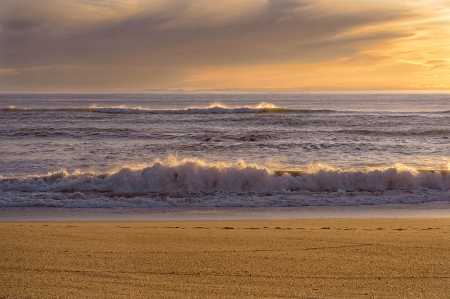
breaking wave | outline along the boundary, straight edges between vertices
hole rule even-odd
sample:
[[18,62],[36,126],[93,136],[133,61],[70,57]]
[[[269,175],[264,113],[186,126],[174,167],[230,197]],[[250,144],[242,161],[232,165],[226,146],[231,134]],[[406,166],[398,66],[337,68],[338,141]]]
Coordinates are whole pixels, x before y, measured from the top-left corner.
[[14,111],[18,112],[31,111],[81,111],[101,113],[122,114],[225,114],[248,113],[286,113],[290,112],[305,113],[330,113],[336,111],[330,110],[318,110],[296,109],[292,109],[284,107],[279,107],[273,104],[263,102],[255,106],[230,107],[219,103],[215,103],[209,106],[203,107],[190,107],[182,109],[154,109],[138,107],[117,106],[111,107],[101,107],[93,106],[82,108],[84,107],[54,108],[17,108],[12,106],[5,108],[1,108],[0,111]]
[[[227,114],[250,113],[287,113],[310,114],[318,113],[322,114],[337,113],[378,113],[381,111],[372,111],[344,110],[322,109],[297,109],[277,106],[271,103],[262,102],[257,105],[251,106],[230,106],[220,103],[214,103],[207,106],[193,107],[189,107],[178,109],[154,109],[143,107],[132,107],[123,105],[115,106],[109,106],[101,107],[94,105],[87,107],[72,107],[50,108],[46,107],[20,108],[12,106],[0,108],[0,111],[7,112],[44,112],[48,111],[83,112],[105,113],[114,114]],[[384,113],[405,114],[450,114],[450,110],[442,111],[416,111],[412,112],[392,111],[384,111]]]
[[165,206],[169,205],[194,206],[256,206],[323,205],[385,204],[392,203],[412,203],[432,201],[450,201],[450,176],[447,171],[418,171],[398,165],[390,168],[361,171],[347,171],[320,166],[312,167],[307,171],[273,171],[260,166],[239,161],[233,164],[219,163],[207,163],[201,160],[168,158],[164,161],[157,161],[153,164],[138,169],[125,167],[114,173],[84,173],[76,172],[71,174],[64,170],[43,176],[33,176],[18,178],[0,178],[0,207],[41,205],[48,206],[82,207],[135,206]]

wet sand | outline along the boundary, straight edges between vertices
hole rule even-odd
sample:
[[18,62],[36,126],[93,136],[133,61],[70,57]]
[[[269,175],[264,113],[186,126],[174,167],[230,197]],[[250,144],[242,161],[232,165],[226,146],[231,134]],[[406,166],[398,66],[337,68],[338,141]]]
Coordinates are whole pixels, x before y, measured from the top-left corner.
[[0,298],[198,298],[450,298],[450,218],[416,218],[412,219],[367,219],[262,221],[186,222],[20,222],[0,223]]

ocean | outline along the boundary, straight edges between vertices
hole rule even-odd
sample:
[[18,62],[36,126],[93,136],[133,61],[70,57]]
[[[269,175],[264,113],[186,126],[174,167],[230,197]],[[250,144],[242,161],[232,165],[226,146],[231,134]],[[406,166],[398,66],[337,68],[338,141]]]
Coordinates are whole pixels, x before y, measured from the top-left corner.
[[138,93],[134,94],[0,94],[0,208],[35,207],[60,208],[140,208],[183,207],[191,209],[206,207],[225,208],[335,206],[367,206],[424,204],[439,205],[450,203],[450,94],[330,94],[240,93],[234,94],[212,93],[171,93],[151,94]]

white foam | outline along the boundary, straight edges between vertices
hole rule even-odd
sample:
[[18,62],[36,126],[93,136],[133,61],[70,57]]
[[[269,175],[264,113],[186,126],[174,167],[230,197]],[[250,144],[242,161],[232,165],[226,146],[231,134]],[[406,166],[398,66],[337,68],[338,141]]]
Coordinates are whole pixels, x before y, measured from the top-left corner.
[[238,106],[232,107],[219,103],[215,103],[207,106],[195,107],[190,107],[178,109],[156,109],[141,107],[131,107],[124,105],[117,106],[99,107],[95,105],[87,107],[76,107],[54,108],[18,108],[11,106],[4,108],[0,108],[0,111],[15,112],[24,112],[37,111],[41,112],[50,111],[81,112],[109,113],[114,114],[228,114],[251,113],[284,113],[288,112],[305,113],[322,113],[339,112],[339,111],[324,109],[315,110],[303,109],[295,109],[283,107],[279,107],[270,103],[262,102],[257,105],[251,106]]
[[11,190],[32,192],[36,191],[43,192],[91,191],[96,192],[108,192],[124,194],[142,194],[154,192],[204,192],[208,193],[220,191],[231,192],[246,192],[253,191],[257,193],[286,191],[335,192],[341,190],[346,192],[369,191],[406,190],[430,189],[441,190],[450,190],[450,176],[443,172],[420,173],[412,169],[396,166],[389,168],[364,171],[344,170],[320,167],[311,167],[310,171],[300,175],[278,174],[271,170],[260,166],[239,161],[233,164],[219,163],[210,163],[197,159],[184,159],[180,160],[171,157],[163,161],[159,160],[144,168],[134,169],[126,167],[110,174],[101,174],[76,172],[71,174],[64,170],[44,176],[37,176],[18,178],[1,178],[0,183],[0,190]]
[[158,110],[146,108],[138,107],[129,107],[125,106],[111,107],[99,107],[91,106],[90,110],[94,112],[107,113],[113,113],[136,114],[144,113],[159,114],[221,114],[244,113],[258,113],[266,111],[268,109],[281,109],[273,104],[263,102],[255,106],[231,107],[218,103],[213,104],[205,107],[190,107],[182,109],[170,109]]
[[210,193],[198,192],[181,192],[137,194],[133,195],[91,192],[34,192],[0,191],[0,208],[15,207],[46,207],[79,208],[150,207],[284,207],[307,206],[335,206],[388,205],[397,204],[404,205],[429,203],[434,204],[450,204],[450,191],[426,189],[408,190],[391,190],[379,192],[368,191],[348,192],[341,190],[334,192],[285,191],[264,193],[250,192],[234,192],[218,191]]
[[44,176],[33,176],[18,178],[0,178],[0,207],[28,207],[32,206],[88,208],[119,207],[167,207],[171,206],[192,207],[262,207],[307,206],[363,205],[404,204],[417,204],[429,202],[450,202],[450,177],[445,171],[424,173],[399,165],[383,169],[373,169],[365,171],[341,170],[319,165],[311,167],[305,172],[292,172],[293,175],[280,173],[254,164],[248,164],[241,160],[233,164],[221,163],[210,163],[197,159],[178,159],[174,156],[162,161],[158,160],[149,165],[142,165],[135,168],[125,167],[113,173],[83,173],[78,171],[71,174],[64,170]]

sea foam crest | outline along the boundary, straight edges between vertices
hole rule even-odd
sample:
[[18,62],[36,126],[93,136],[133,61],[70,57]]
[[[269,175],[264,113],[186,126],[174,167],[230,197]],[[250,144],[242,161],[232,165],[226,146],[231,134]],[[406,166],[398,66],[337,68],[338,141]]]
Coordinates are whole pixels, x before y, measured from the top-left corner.
[[138,107],[129,107],[125,106],[111,107],[99,107],[91,106],[90,110],[94,112],[107,113],[114,113],[137,114],[145,113],[158,114],[219,114],[242,113],[259,113],[267,111],[276,110],[289,110],[286,108],[282,108],[270,103],[263,102],[255,106],[230,107],[226,105],[219,103],[215,103],[208,106],[202,107],[190,107],[182,109],[170,109],[158,110],[146,108]]
[[232,107],[219,103],[215,103],[208,106],[198,107],[190,107],[179,109],[155,109],[139,107],[130,107],[125,105],[105,107],[99,107],[95,105],[88,107],[76,107],[54,108],[17,108],[13,106],[8,106],[10,107],[0,109],[2,111],[14,112],[35,111],[63,111],[82,112],[80,111],[103,113],[128,114],[222,114],[245,113],[274,113],[283,112],[304,111],[280,107],[270,103],[261,102],[257,105],[251,106],[240,106]]
[[306,172],[276,172],[254,164],[248,164],[240,160],[233,164],[221,163],[210,163],[197,159],[183,159],[169,158],[163,161],[158,160],[152,164],[142,168],[136,168],[124,167],[114,173],[74,173],[70,174],[64,170],[44,176],[38,176],[19,178],[0,178],[0,190],[10,190],[34,192],[106,192],[122,194],[143,194],[157,192],[203,192],[208,193],[220,191],[229,192],[256,192],[262,194],[266,192],[289,191],[332,192],[340,190],[350,192],[424,189],[450,190],[450,176],[445,172],[418,172],[412,169],[397,166],[389,168],[363,171],[345,171],[322,167],[312,168]]

